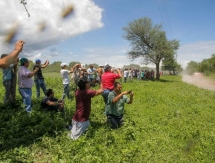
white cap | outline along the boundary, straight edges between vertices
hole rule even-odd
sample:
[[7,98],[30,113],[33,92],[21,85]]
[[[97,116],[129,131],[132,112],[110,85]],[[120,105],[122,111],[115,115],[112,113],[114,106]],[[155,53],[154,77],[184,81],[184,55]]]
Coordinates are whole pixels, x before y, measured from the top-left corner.
[[81,68],[85,68],[85,64],[81,64]]
[[61,65],[59,66],[63,67],[68,64],[64,63],[61,63]]

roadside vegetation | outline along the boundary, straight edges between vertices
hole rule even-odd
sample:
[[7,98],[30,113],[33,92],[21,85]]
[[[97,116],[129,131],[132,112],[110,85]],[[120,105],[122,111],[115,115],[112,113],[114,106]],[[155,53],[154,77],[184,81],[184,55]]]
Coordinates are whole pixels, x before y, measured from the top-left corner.
[[[55,163],[80,162],[144,162],[203,162],[207,163],[211,162],[215,162],[215,130],[214,126],[215,114],[215,92],[202,89],[182,82],[180,76],[161,76],[160,81],[136,81],[123,84],[123,90],[132,90],[134,93],[134,102],[130,105],[126,105],[125,120],[124,126],[117,130],[112,130],[105,124],[104,105],[103,100],[101,96],[96,97],[92,100],[91,127],[88,132],[75,142],[68,137],[69,130],[65,127],[70,124],[75,108],[75,104],[74,99],[70,101],[66,100],[66,114],[45,112],[39,111],[40,99],[36,99],[35,90],[33,86],[33,111],[30,117],[24,111],[19,93],[17,91],[17,102],[11,106],[0,106],[0,163],[17,162]],[[62,89],[61,78],[57,77],[52,77],[45,74],[46,86],[54,89],[56,97],[61,97]],[[3,93],[0,94],[1,104],[3,101]],[[2,85],[0,91],[4,92]]]
[[206,59],[203,59],[201,62],[191,61],[188,63],[186,70],[189,75],[191,75],[195,72],[200,72],[204,74],[205,76],[209,76],[210,78],[215,79],[214,73],[215,69],[215,54],[212,54],[210,58]]

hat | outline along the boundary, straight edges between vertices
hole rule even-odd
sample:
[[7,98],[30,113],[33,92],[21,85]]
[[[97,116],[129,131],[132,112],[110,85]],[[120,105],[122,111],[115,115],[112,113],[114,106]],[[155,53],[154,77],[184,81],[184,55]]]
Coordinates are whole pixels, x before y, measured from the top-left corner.
[[85,68],[85,65],[83,64],[81,64],[81,68]]
[[40,59],[36,59],[35,62],[36,63],[41,62],[41,60]]
[[59,66],[63,67],[68,64],[64,63],[61,63],[61,65]]
[[105,72],[109,70],[111,67],[109,64],[106,64],[104,67]]
[[28,62],[28,59],[26,58],[20,58],[19,61],[21,65],[22,65],[27,62]]
[[5,56],[9,56],[6,54],[2,54],[1,57],[2,58],[7,57]]

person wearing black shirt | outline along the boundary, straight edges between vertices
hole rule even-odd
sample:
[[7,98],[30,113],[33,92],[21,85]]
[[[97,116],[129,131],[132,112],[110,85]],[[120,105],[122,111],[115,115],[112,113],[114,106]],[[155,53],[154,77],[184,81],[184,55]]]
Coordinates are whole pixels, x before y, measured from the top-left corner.
[[41,68],[45,68],[49,63],[48,59],[44,64],[41,64],[41,60],[40,59],[36,59],[35,62],[36,63],[33,67],[33,71],[37,66],[39,69],[37,72],[37,74],[36,72],[34,76],[34,80],[36,87],[36,97],[39,98],[40,96],[40,89],[41,87],[44,93],[45,95],[46,93],[46,87],[44,79]]

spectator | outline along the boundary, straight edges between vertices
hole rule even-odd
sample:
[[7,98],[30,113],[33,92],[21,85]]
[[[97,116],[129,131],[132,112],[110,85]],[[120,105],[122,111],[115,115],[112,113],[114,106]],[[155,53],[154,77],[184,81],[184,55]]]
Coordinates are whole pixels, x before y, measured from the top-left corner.
[[66,70],[66,68],[67,64],[65,63],[61,63],[61,68],[62,68],[60,72],[63,80],[63,84],[64,92],[63,90],[62,100],[64,100],[67,95],[68,100],[69,99],[71,99],[70,92],[70,90],[69,86],[70,82],[68,75],[71,73],[73,73],[74,69],[75,66],[71,68],[70,72],[69,70]]
[[[9,103],[10,103],[12,99],[11,100],[12,90],[12,79],[14,74],[13,73],[13,69],[16,64],[17,64],[17,59],[16,61],[13,65],[12,63],[8,68],[2,68],[3,76],[3,84],[5,88],[4,104]],[[7,57],[9,55],[5,54],[3,54],[2,53],[1,58]]]
[[32,78],[36,73],[39,69],[37,66],[32,72],[28,69],[29,65],[29,60],[26,58],[21,58],[20,61],[20,65],[21,65],[18,70],[18,80],[19,92],[21,96],[22,96],[26,111],[29,113],[30,113],[32,109],[31,106],[31,100],[32,92],[33,80]]
[[97,70],[98,76],[98,81],[100,84],[101,80],[101,77],[104,71],[104,66],[102,65],[101,64]]
[[89,65],[91,66],[87,69],[88,76],[88,80],[89,78],[90,84],[91,86],[95,86],[96,79],[95,81],[96,77],[96,69],[93,68],[93,65]]
[[56,111],[54,112],[62,111],[63,113],[64,109],[64,101],[58,99],[54,97],[54,91],[52,89],[48,89],[46,92],[46,95],[41,102],[41,109],[47,111]]
[[34,76],[34,80],[36,87],[36,97],[39,98],[40,96],[40,88],[42,88],[44,94],[46,94],[46,87],[43,75],[41,69],[41,68],[45,68],[49,63],[49,61],[47,61],[43,64],[41,64],[41,60],[40,59],[36,59],[35,62],[36,63],[33,67],[33,71],[37,66],[39,69],[35,75]]
[[74,115],[72,119],[72,123],[71,138],[75,140],[79,138],[82,134],[84,134],[89,125],[90,125],[89,118],[91,110],[91,98],[100,94],[104,91],[103,90],[102,84],[100,84],[100,88],[97,90],[89,90],[90,85],[88,81],[84,78],[79,80],[78,85],[79,89],[77,90],[75,94],[76,102],[76,110]]
[[6,68],[8,67],[16,61],[19,54],[22,50],[23,46],[25,42],[20,40],[15,43],[15,48],[12,53],[5,57],[0,59],[0,68]]
[[[114,91],[110,92],[108,96],[108,102],[106,106],[107,122],[110,124],[111,128],[116,129],[120,127],[122,125],[123,121],[124,107],[124,103],[131,104],[132,104],[133,98],[133,94],[131,91],[127,91],[121,92],[122,88],[122,85],[118,82],[117,81],[114,85]],[[130,99],[125,95],[128,94],[130,95]]]
[[127,81],[128,75],[129,74],[128,69],[125,69],[123,73],[124,75],[124,83],[128,82]]
[[110,92],[113,90],[114,86],[115,80],[118,79],[122,77],[121,73],[118,69],[114,70],[118,73],[116,74],[117,73],[112,73],[111,70],[111,66],[108,64],[106,64],[104,68],[104,72],[105,71],[102,75],[102,82],[103,88],[104,90],[102,94],[105,104],[106,105],[108,98],[109,91]]
[[129,80],[133,82],[133,72],[131,68],[128,70],[128,74]]

